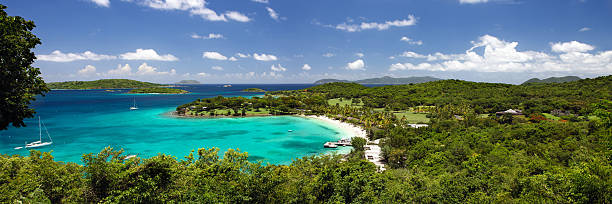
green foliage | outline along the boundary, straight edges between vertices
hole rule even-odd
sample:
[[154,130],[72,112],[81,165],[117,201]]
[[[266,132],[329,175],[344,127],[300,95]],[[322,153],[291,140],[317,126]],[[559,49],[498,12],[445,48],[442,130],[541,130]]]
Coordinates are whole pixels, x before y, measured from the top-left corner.
[[266,92],[265,90],[258,88],[249,88],[242,90],[242,92]]
[[364,151],[364,146],[365,146],[367,142],[366,139],[359,137],[353,137],[351,141],[351,146],[357,151]]
[[31,32],[35,26],[34,22],[22,18],[18,16],[8,16],[4,9],[8,8],[0,3],[0,130],[4,130],[11,124],[15,127],[20,127],[25,126],[24,119],[33,117],[35,111],[29,107],[31,101],[35,100],[35,96],[49,91],[40,75],[40,69],[31,66],[36,58],[31,49],[34,49],[36,45],[41,44],[41,40]]
[[158,87],[154,88],[143,88],[133,89],[128,92],[129,93],[151,93],[170,94],[181,94],[188,93],[190,92],[181,89],[169,88]]
[[133,80],[125,79],[99,79],[101,80],[89,81],[76,81],[58,82],[48,83],[47,86],[52,89],[116,89],[137,88],[142,88],[157,87],[162,85],[158,84]]

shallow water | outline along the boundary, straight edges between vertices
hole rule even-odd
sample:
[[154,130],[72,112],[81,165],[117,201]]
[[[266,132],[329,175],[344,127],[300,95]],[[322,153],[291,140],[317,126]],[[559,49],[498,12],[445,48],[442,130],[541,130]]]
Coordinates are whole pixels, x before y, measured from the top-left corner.
[[[216,147],[220,148],[220,154],[230,148],[248,152],[252,161],[257,160],[274,164],[288,164],[295,158],[316,154],[348,150],[343,148],[332,150],[323,148],[323,142],[340,139],[346,135],[342,130],[321,121],[305,118],[288,116],[208,119],[178,118],[170,116],[166,113],[174,110],[176,106],[201,98],[212,97],[219,95],[249,97],[261,94],[240,92],[241,89],[254,87],[269,90],[301,89],[312,85],[236,85],[230,88],[224,88],[218,85],[190,85],[183,88],[193,93],[180,95],[138,94],[126,94],[127,90],[121,90],[117,92],[109,92],[102,90],[54,90],[32,104],[46,126],[53,140],[52,145],[36,149],[42,151],[51,151],[56,160],[80,163],[82,154],[89,153],[96,153],[108,146],[125,149],[126,154],[135,154],[142,157],[150,157],[161,153],[172,155],[180,159],[189,154],[192,149]],[[34,119],[27,119],[25,128],[11,128],[0,132],[0,153],[28,155],[28,149],[14,150],[13,148],[38,139],[38,121]],[[133,111],[128,110],[134,99],[140,109]],[[43,141],[47,141],[46,135],[43,129]]]

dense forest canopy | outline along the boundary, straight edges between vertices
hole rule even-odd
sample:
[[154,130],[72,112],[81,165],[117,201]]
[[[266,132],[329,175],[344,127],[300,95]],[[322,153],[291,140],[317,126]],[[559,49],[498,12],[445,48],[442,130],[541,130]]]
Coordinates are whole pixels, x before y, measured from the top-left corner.
[[57,82],[47,83],[47,86],[51,89],[116,89],[137,88],[142,88],[157,87],[162,85],[158,84],[133,80],[125,79],[99,79],[101,80],[89,81],[77,81]]
[[159,87],[155,87],[157,88],[139,88],[130,90],[128,93],[150,93],[169,94],[183,94],[188,93],[190,92],[181,89],[171,88]]
[[[366,129],[370,140],[380,139],[380,145],[387,170],[380,172],[374,164],[365,160],[362,145],[347,155],[326,155],[297,158],[289,165],[275,165],[249,161],[247,153],[230,149],[220,156],[218,149],[200,149],[183,159],[161,154],[151,158],[129,158],[120,151],[108,148],[97,154],[83,155],[84,166],[54,161],[50,153],[31,152],[29,157],[3,155],[0,159],[0,202],[24,201],[29,202],[100,202],[123,203],[178,202],[230,203],[505,203],[612,203],[612,127],[611,76],[558,84],[515,85],[448,80],[409,85],[374,87],[369,88],[355,83],[331,83],[300,90],[269,92],[263,98],[219,97],[200,99],[177,107],[178,111],[209,111],[213,109],[264,109],[286,114],[310,114],[323,115],[358,125]],[[411,128],[403,118],[398,117],[397,110],[423,112],[431,119],[428,127]],[[523,110],[523,114],[496,114],[510,108]],[[542,117],[554,108],[562,115],[555,118]]]

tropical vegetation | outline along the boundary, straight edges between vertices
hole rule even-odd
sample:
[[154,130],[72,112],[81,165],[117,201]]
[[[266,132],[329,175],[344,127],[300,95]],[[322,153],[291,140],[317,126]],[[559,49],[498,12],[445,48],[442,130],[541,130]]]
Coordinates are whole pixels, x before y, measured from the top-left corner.
[[156,87],[154,88],[143,88],[133,89],[128,92],[129,93],[147,93],[152,94],[150,93],[161,94],[183,94],[188,93],[190,92],[181,89],[171,88],[160,87]]
[[133,80],[125,79],[99,79],[101,80],[89,81],[77,81],[57,82],[47,83],[47,86],[51,89],[118,89],[139,88],[143,88],[158,87],[162,85],[158,84]]

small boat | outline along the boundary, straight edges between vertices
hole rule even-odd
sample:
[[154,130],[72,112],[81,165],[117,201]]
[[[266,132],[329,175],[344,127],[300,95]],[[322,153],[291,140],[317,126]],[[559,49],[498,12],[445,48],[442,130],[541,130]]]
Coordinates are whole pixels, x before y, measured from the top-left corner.
[[138,110],[138,108],[135,101],[135,96],[134,99],[134,104],[131,108],[130,106],[130,110]]
[[[40,116],[39,118],[39,140],[34,142],[28,143],[26,142],[25,146],[23,147],[15,147],[16,150],[24,148],[33,148],[45,146],[50,145],[53,143],[51,138],[45,125],[41,121]],[[43,142],[42,139],[42,128],[43,127],[44,127],[48,137],[50,141],[48,142]],[[42,123],[42,127],[41,126]]]
[[332,142],[327,142],[324,144],[324,148],[337,148],[338,146]]
[[136,155],[129,155],[125,157],[125,160],[129,160],[128,159],[136,157]]
[[293,130],[288,130],[288,132],[293,132]]
[[228,85],[223,85],[223,87],[232,87],[232,85],[226,84]]

